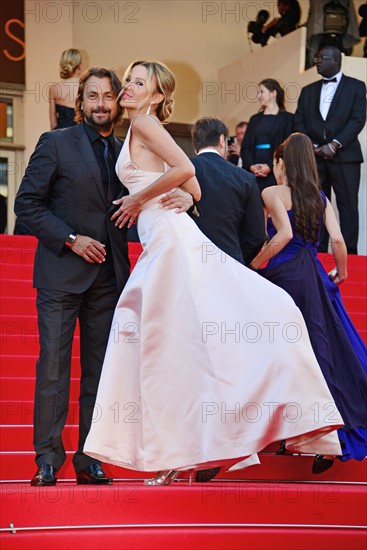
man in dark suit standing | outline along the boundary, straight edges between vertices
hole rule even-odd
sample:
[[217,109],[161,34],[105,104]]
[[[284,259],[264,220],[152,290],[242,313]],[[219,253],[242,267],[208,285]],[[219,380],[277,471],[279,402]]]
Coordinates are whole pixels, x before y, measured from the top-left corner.
[[[202,194],[199,204],[201,211],[200,217],[194,218],[201,231],[220,249],[240,262],[248,265],[260,250],[266,239],[264,217],[261,199],[255,176],[225,160],[227,156],[227,146],[228,128],[218,119],[205,117],[198,120],[195,124],[192,131],[193,144],[198,156],[191,158],[196,170],[196,176],[200,185]],[[205,253],[213,253],[216,251],[208,250]]]
[[[366,119],[366,86],[364,82],[344,75],[341,70],[341,52],[335,46],[328,46],[320,50],[317,59],[317,71],[324,79],[311,84],[302,89],[294,119],[294,130],[307,134],[312,140],[317,161],[320,183],[326,195],[330,200],[332,187],[335,192],[342,232],[349,254],[357,254],[358,230],[358,195],[360,180],[360,169],[363,158],[358,136],[364,126]],[[320,251],[327,252],[328,236],[325,232],[321,238]]]
[[[116,99],[122,85],[115,73],[103,68],[92,68],[81,75],[76,103],[77,126],[45,133],[41,136],[27,168],[15,200],[15,212],[21,221],[39,240],[34,263],[34,285],[37,289],[37,305],[40,342],[40,355],[37,363],[34,416],[34,444],[38,469],[30,484],[39,486],[55,485],[57,472],[64,462],[66,457],[62,441],[62,434],[68,411],[72,343],[77,318],[80,326],[80,357],[81,367],[79,431],[78,450],[72,458],[78,484],[108,484],[113,481],[106,476],[99,462],[83,453],[84,442],[90,429],[100,375],[116,302],[129,276],[130,268],[125,226],[121,231],[110,217],[116,208],[111,201],[128,193],[116,176],[114,166],[122,145],[121,141],[114,137],[114,125],[121,117],[121,109]],[[120,207],[116,214],[119,223],[123,217]]]

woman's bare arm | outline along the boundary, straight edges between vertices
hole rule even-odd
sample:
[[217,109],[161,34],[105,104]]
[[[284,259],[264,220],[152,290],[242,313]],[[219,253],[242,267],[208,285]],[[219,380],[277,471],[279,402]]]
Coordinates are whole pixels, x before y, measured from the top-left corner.
[[56,91],[55,85],[51,85],[49,89],[49,115],[51,131],[57,127],[57,123],[56,104],[55,106],[56,98]]
[[[174,188],[180,187],[191,194],[197,202],[201,196],[200,187],[195,176],[195,169],[193,165],[181,148],[177,145],[168,133],[157,121],[143,115],[135,118],[133,122],[134,139],[147,151],[164,162],[170,167],[168,171],[163,174],[153,183],[141,191],[133,195],[124,197],[114,202],[121,205],[111,218],[115,220],[115,224],[121,227],[128,222],[130,226],[136,218],[145,202],[169,191]],[[140,165],[135,159],[131,159],[136,164]]]
[[268,212],[272,219],[273,224],[277,231],[273,237],[262,249],[250,264],[253,268],[258,269],[263,264],[269,260],[284,248],[293,237],[293,232],[286,208],[281,196],[281,189],[274,186],[265,189],[262,194],[262,198],[264,202],[267,213]]
[[326,208],[324,214],[324,222],[330,238],[331,246],[337,269],[337,275],[333,282],[338,285],[342,283],[348,277],[347,268],[347,249],[337,220],[332,206],[328,199],[327,200]]

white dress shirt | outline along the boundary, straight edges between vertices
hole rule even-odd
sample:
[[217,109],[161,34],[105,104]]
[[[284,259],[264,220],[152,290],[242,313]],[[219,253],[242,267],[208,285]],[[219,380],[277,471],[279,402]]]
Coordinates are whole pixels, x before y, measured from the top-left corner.
[[340,82],[342,75],[342,71],[341,71],[331,78],[336,78],[337,82],[323,83],[321,88],[319,109],[323,120],[326,120],[329,110],[331,104],[338,86]]

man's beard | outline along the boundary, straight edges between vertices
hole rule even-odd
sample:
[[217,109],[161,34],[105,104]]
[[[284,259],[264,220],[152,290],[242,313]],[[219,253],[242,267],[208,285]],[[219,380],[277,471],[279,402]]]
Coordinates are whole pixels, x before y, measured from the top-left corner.
[[90,126],[99,132],[99,131],[108,132],[112,127],[115,121],[118,118],[119,114],[118,112],[116,115],[113,119],[110,116],[107,122],[101,123],[100,122],[95,120],[93,115],[95,114],[93,113],[106,113],[111,114],[111,111],[107,109],[102,108],[102,109],[95,110],[90,113],[90,115],[86,115],[84,112],[84,118],[89,125]]

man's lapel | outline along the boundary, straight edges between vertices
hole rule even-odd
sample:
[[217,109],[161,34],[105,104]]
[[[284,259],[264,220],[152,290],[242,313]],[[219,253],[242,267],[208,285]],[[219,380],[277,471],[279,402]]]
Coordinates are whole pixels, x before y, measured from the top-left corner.
[[331,103],[327,117],[327,119],[332,116],[335,112],[336,111],[339,100],[340,97],[343,92],[343,91],[345,84],[345,78],[343,74],[342,77],[340,81],[336,91],[334,95],[332,103]]
[[102,178],[102,175],[96,158],[95,157],[92,146],[88,137],[84,129],[82,124],[80,123],[77,128],[75,139],[75,145],[84,160],[85,166],[84,170],[85,170],[87,179],[92,183],[97,186],[99,192],[104,201],[106,200],[105,195]]

